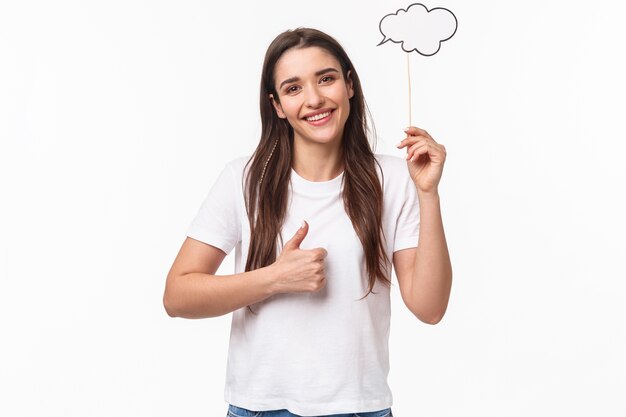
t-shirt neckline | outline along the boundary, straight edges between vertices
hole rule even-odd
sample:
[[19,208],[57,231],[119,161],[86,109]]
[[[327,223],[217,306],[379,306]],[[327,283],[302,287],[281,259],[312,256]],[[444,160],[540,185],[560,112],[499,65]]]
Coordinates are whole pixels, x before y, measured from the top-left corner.
[[324,181],[310,181],[302,177],[291,167],[291,179],[295,189],[310,193],[322,193],[335,192],[340,190],[345,171],[343,171],[336,177],[330,180]]

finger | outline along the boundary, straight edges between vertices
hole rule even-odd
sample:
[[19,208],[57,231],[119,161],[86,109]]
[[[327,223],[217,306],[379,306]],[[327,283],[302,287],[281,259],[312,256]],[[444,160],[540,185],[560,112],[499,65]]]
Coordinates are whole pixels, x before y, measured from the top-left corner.
[[404,132],[408,135],[416,136],[421,135],[432,139],[431,135],[425,130],[414,126],[410,126],[406,128],[405,127]]
[[316,258],[320,260],[322,260],[326,258],[328,254],[325,248],[316,248],[314,250],[316,254]]
[[407,160],[414,161],[420,156],[418,155],[427,154],[428,154],[430,145],[426,142],[412,146],[410,150],[407,154]]
[[429,144],[426,140],[422,140],[418,142],[417,142],[409,147],[407,150],[407,154],[411,154],[421,147],[429,145]]
[[441,145],[435,144],[427,143],[428,144],[416,150],[411,154],[410,161],[416,161],[420,155],[427,154],[432,162],[439,164],[443,164],[446,159],[446,153],[445,149]]
[[430,138],[425,136],[419,135],[415,136],[409,136],[401,141],[395,146],[401,149],[402,148],[406,146],[409,146],[421,140],[433,140]]
[[304,250],[309,253],[307,258],[309,262],[320,262],[324,261],[324,260],[327,255],[327,251],[323,248],[316,248],[312,249]]
[[283,250],[288,249],[298,249],[301,243],[307,235],[309,227],[308,223],[305,221],[303,221],[303,226],[299,228],[291,239],[283,246]]
[[418,147],[428,143],[428,139],[423,137],[419,137],[417,140],[407,143],[407,152],[406,159],[409,159],[413,151]]

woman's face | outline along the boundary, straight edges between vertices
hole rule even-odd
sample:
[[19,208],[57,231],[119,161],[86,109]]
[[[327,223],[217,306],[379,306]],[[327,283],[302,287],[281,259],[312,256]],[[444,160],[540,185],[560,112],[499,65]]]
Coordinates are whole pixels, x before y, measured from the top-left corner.
[[269,95],[279,117],[286,118],[294,130],[294,139],[314,142],[322,144],[341,141],[344,127],[350,111],[350,105],[349,100],[354,94],[351,81],[346,82],[343,77],[341,67],[337,59],[324,49],[317,47],[292,48],[282,55],[276,64],[274,78],[279,104],[275,98]]

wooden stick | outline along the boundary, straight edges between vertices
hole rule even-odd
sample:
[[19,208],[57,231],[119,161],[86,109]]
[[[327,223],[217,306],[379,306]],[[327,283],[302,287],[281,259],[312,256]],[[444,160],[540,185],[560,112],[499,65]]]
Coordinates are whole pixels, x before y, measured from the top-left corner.
[[411,115],[412,111],[411,110],[411,81],[410,60],[410,54],[406,53],[407,58],[407,62],[408,82],[408,88],[409,94],[408,94],[409,114],[409,126],[412,126]]

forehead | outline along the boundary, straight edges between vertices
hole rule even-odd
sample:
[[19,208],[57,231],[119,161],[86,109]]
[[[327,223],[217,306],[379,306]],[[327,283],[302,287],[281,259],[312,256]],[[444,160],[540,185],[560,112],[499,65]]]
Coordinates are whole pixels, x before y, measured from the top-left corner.
[[326,68],[331,67],[335,68],[341,72],[341,67],[339,62],[334,56],[324,49],[319,47],[307,47],[305,48],[293,48],[285,52],[279,59],[276,64],[274,77],[275,83],[279,83],[283,80],[294,77],[298,77],[302,78],[314,75],[316,71]]

